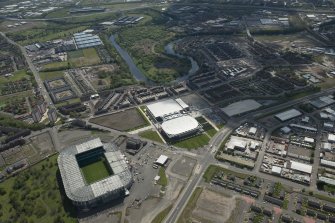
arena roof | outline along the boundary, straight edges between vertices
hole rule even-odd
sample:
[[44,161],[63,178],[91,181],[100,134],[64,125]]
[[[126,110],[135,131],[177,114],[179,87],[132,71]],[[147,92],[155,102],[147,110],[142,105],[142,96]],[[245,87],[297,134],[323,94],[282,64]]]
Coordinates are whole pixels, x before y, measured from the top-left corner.
[[180,116],[176,118],[171,119],[166,121],[161,124],[162,129],[169,137],[181,135],[185,133],[193,131],[197,129],[198,129],[199,125],[198,121],[194,118],[190,116],[186,115],[182,116]]
[[262,105],[256,101],[251,99],[246,99],[248,100],[244,100],[237,102],[233,103],[223,108],[222,107],[222,111],[228,115],[229,117],[240,114],[257,109],[261,107]]
[[302,163],[294,161],[290,161],[291,165],[291,169],[310,174],[312,173],[312,166],[307,164]]
[[299,116],[302,114],[301,112],[295,109],[289,109],[291,110],[287,110],[287,111],[276,114],[275,117],[279,119],[281,121],[286,121]]
[[[58,159],[58,164],[60,171],[66,194],[71,201],[80,202],[85,202],[93,200],[98,197],[104,195],[118,193],[122,192],[125,188],[129,187],[132,181],[132,176],[124,159],[120,151],[117,151],[113,144],[104,144],[97,138],[80,144],[71,146],[60,153]],[[80,169],[76,156],[81,153],[98,148],[102,147],[106,150],[104,154],[110,167],[112,170],[114,175],[108,177],[89,185],[85,181]]]
[[[163,101],[157,102],[147,105],[147,108],[154,118],[164,117],[164,116],[173,114],[178,113],[183,110],[183,108],[176,100],[172,99],[168,99]],[[180,101],[182,101],[181,98]]]

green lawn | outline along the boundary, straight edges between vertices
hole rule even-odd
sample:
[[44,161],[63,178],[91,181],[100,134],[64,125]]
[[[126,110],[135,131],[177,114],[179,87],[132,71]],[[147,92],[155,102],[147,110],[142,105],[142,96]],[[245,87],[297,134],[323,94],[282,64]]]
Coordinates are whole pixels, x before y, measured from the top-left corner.
[[29,79],[31,78],[31,76],[27,74],[26,70],[19,70],[15,72],[14,71],[13,76],[8,77],[0,76],[0,84],[2,84],[12,81],[16,81],[20,80],[24,78]]
[[193,193],[187,204],[181,214],[177,221],[177,223],[188,223],[192,214],[192,212],[196,205],[197,201],[200,196],[202,192],[203,188],[197,187]]
[[207,145],[209,141],[210,140],[208,136],[204,134],[202,134],[200,135],[194,136],[194,137],[173,143],[173,145],[179,147],[187,149],[194,149]]
[[40,72],[39,74],[42,81],[43,81],[59,77],[64,77],[64,73],[61,71],[53,71],[51,72]]
[[161,143],[163,143],[162,139],[161,138],[157,132],[152,130],[149,130],[139,133],[139,137],[140,136],[147,139]]
[[55,62],[44,65],[42,69],[44,71],[53,71],[64,70],[69,68],[69,63],[66,61],[63,61],[59,62]]
[[74,51],[72,51],[68,53],[68,59],[71,66],[72,67],[78,67],[94,65],[101,63],[101,61],[99,57],[95,48],[89,48],[80,50]]
[[158,175],[160,176],[160,178],[157,183],[162,186],[164,187],[167,186],[168,182],[168,180],[165,173],[165,169],[162,167],[160,167]]
[[231,174],[242,179],[244,179],[248,177],[248,175],[242,173],[238,173],[221,167],[213,165],[210,165],[206,170],[203,176],[203,177],[205,180],[205,182],[210,182],[216,173],[221,172],[221,171],[225,173],[226,174]]
[[217,133],[216,129],[212,128],[212,129],[206,131],[207,134],[212,137]]
[[101,159],[97,161],[81,167],[81,170],[83,174],[87,184],[91,184],[107,177],[111,175],[111,173],[108,168],[106,164],[106,160],[102,158]]
[[80,103],[81,102],[80,98],[72,98],[74,99],[70,99],[63,102],[57,103],[55,106],[58,108],[63,106],[72,104],[76,103]]
[[152,221],[151,223],[159,223],[163,222],[163,221],[166,217],[172,208],[172,205],[170,205],[162,211],[157,215],[156,216]]
[[0,202],[1,206],[0,211],[0,222],[4,223],[19,222],[42,222],[46,223],[61,222],[60,220],[66,223],[78,222],[77,221],[75,216],[76,212],[70,201],[65,198],[64,192],[58,187],[61,186],[60,181],[57,180],[57,175],[59,176],[57,161],[57,155],[55,155],[47,159],[46,159],[22,172],[17,175],[10,178],[0,184],[0,192],[1,190]]

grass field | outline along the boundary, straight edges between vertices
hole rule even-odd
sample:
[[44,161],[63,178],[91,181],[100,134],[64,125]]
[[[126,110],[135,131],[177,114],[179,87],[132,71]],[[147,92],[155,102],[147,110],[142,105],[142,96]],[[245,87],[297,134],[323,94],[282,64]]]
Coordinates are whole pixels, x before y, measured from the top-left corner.
[[160,176],[160,178],[157,183],[162,186],[164,187],[167,186],[168,182],[168,180],[165,173],[165,169],[162,167],[160,167],[158,175]]
[[152,221],[151,223],[159,223],[163,222],[163,221],[166,217],[172,208],[172,205],[170,205],[162,211],[157,215],[156,216]]
[[74,51],[69,52],[68,54],[69,60],[68,58],[71,67],[78,67],[94,65],[101,63],[100,59],[95,48],[88,48],[86,49],[85,49]]
[[40,72],[39,74],[42,81],[43,81],[59,77],[64,77],[64,73],[61,71],[53,71],[51,72]]
[[0,189],[2,192],[0,199],[1,206],[0,213],[0,222],[6,223],[9,222],[41,222],[45,223],[62,222],[68,223],[77,222],[75,210],[70,201],[65,198],[64,192],[59,187],[61,186],[61,182],[57,180],[57,174],[59,177],[57,161],[57,155],[47,158],[46,159],[13,177],[10,178],[0,184]]
[[197,187],[193,193],[187,204],[181,214],[177,221],[177,223],[185,223],[189,222],[190,218],[192,214],[192,212],[196,205],[197,201],[201,194],[203,190],[203,188]]
[[200,134],[202,135],[193,136],[195,137],[189,138],[172,144],[175,146],[187,149],[194,149],[207,145],[209,141],[210,140],[208,136],[204,134]]
[[28,75],[26,71],[27,70],[20,70],[15,72],[14,71],[13,76],[9,77],[0,76],[0,84],[2,84],[12,81],[16,81],[20,80],[24,78],[29,79],[32,77]]
[[60,70],[64,70],[69,68],[69,63],[67,61],[64,61],[60,62],[55,62],[44,65],[42,69],[44,71]]
[[106,127],[114,129],[121,131],[128,131],[138,129],[149,125],[149,123],[143,115],[138,109],[132,108],[134,109],[129,109],[122,112],[118,112],[113,114],[102,116],[96,118],[90,119],[90,122]]
[[139,133],[139,137],[140,136],[147,139],[161,143],[163,143],[162,139],[161,138],[157,132],[152,130],[149,130]]
[[220,171],[224,172],[226,174],[232,174],[242,179],[244,179],[248,177],[249,176],[241,173],[234,172],[218,166],[212,165],[210,165],[206,170],[203,176],[203,177],[205,180],[205,182],[210,182],[216,173]]
[[81,167],[81,170],[83,174],[87,184],[91,184],[107,177],[111,175],[111,174],[107,166],[106,167],[106,163],[105,159],[101,158],[101,159],[97,161]]

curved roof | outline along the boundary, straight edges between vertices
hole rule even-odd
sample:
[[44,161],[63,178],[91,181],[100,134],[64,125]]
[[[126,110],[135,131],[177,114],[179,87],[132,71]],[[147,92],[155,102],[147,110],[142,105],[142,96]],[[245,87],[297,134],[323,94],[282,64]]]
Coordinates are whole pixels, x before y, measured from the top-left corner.
[[194,118],[190,116],[184,115],[186,116],[182,116],[163,122],[161,126],[163,131],[168,135],[178,135],[197,129],[199,125],[198,121]]

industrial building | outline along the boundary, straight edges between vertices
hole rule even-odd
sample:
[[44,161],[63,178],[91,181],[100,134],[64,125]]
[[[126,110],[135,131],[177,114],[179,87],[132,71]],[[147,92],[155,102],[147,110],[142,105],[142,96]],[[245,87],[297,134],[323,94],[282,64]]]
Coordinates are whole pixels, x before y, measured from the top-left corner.
[[[96,138],[97,139],[90,140],[80,144],[74,145],[62,151],[58,157],[58,164],[66,195],[76,207],[82,210],[88,210],[126,195],[133,182],[132,175],[121,152],[117,150],[114,144],[108,143],[102,143],[100,139]],[[108,166],[110,174],[109,176],[95,182],[88,184],[81,169],[81,165],[86,165],[101,157],[103,157],[107,169]]]
[[244,100],[237,102],[233,103],[223,108],[222,109],[222,110],[226,115],[230,117],[241,114],[251,111],[255,110],[261,107],[262,105],[256,101],[251,99],[246,99],[248,100]]
[[310,102],[311,104],[312,105],[318,109],[320,109],[333,104],[335,103],[335,100],[329,96],[323,96],[321,97],[320,97],[316,99],[315,99]]
[[291,109],[289,110],[288,110],[284,112],[279,113],[275,115],[276,118],[283,122],[298,117],[303,114],[301,112],[295,109]]
[[74,41],[77,49],[80,49],[92,47],[103,45],[103,44],[101,40],[98,35],[94,35],[89,33],[81,32],[82,33],[78,33],[74,34]]

